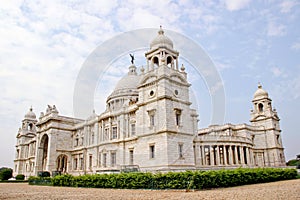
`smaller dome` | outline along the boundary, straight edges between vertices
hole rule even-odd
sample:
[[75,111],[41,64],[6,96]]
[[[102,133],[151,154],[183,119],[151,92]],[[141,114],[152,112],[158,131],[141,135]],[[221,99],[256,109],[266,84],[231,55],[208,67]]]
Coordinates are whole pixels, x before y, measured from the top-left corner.
[[26,119],[36,119],[36,116],[34,112],[33,111],[32,107],[31,107],[28,112],[24,117]]
[[268,98],[268,91],[267,93],[264,89],[263,90],[261,85],[259,82],[258,87],[257,91],[254,93],[254,99]]
[[91,120],[96,118],[97,117],[97,113],[96,115],[94,108],[93,110],[93,113],[89,116],[87,120]]
[[170,49],[173,49],[173,42],[168,37],[164,35],[164,32],[161,26],[160,27],[160,31],[159,29],[158,34],[156,38],[154,38],[154,39],[150,44],[150,49],[153,49],[161,47],[166,47]]

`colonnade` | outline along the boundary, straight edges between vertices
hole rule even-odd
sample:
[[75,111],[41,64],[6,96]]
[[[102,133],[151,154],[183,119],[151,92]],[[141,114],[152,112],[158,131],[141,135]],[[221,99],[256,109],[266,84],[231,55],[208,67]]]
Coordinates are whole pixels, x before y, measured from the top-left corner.
[[225,145],[227,144],[214,145],[198,144],[200,145],[195,145],[199,148],[196,152],[196,160],[198,160],[197,164],[203,166],[225,166],[250,165],[248,166],[253,165],[254,160],[253,159],[253,152],[252,148],[248,146],[238,145]]

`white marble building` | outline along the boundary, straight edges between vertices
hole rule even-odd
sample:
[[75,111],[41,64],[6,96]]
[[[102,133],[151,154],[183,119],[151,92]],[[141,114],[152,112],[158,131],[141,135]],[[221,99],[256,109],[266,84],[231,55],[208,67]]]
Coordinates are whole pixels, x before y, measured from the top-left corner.
[[34,175],[39,171],[58,171],[75,175],[99,173],[106,171],[119,170],[122,166],[137,165],[141,171],[168,171],[202,169],[266,166],[285,166],[284,150],[281,139],[281,131],[276,110],[272,108],[271,100],[265,90],[259,85],[252,101],[253,107],[251,114],[251,125],[244,124],[234,125],[230,124],[220,125],[213,125],[203,129],[197,128],[198,116],[196,110],[192,109],[189,94],[190,85],[183,65],[179,67],[178,60],[179,52],[173,49],[173,43],[160,28],[157,35],[150,45],[150,49],[145,54],[147,65],[138,73],[135,64],[129,65],[129,71],[118,83],[106,102],[106,110],[100,115],[93,113],[89,118],[85,120],[59,115],[58,111],[55,106],[48,106],[46,112],[41,114],[38,120],[31,108],[22,121],[22,126],[17,133],[16,156],[14,162],[14,175],[23,174],[27,177]]

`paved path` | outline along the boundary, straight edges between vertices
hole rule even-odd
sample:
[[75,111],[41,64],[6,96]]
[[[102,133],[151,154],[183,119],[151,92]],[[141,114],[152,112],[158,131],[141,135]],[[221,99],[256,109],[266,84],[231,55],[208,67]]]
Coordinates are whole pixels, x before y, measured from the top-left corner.
[[0,199],[51,199],[65,199],[69,200],[78,199],[82,200],[89,199],[154,199],[176,199],[180,200],[193,199],[228,199],[232,200],[239,199],[252,199],[256,200],[263,199],[300,199],[300,179],[295,180],[282,181],[270,183],[249,185],[236,187],[198,191],[187,192],[180,190],[132,190],[110,189],[79,188],[56,187],[42,186],[32,186],[25,183],[0,183]]

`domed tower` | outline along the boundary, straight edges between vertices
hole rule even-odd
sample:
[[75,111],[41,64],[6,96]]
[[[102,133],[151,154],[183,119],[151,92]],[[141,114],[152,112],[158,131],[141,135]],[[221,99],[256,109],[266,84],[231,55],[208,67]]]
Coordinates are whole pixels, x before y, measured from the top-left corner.
[[140,76],[139,84],[137,88],[139,93],[136,113],[137,123],[137,132],[142,136],[140,145],[140,148],[148,147],[149,156],[143,156],[138,162],[149,167],[149,170],[162,170],[191,169],[194,164],[193,139],[197,131],[197,116],[196,111],[190,108],[191,103],[189,97],[189,89],[190,85],[187,80],[187,75],[184,68],[178,69],[178,59],[179,53],[173,47],[173,42],[164,34],[164,30],[160,27],[157,35],[150,44],[150,49],[145,54],[147,62],[147,67]]
[[25,176],[29,176],[34,174],[34,160],[36,145],[36,125],[37,121],[35,113],[34,113],[32,108],[29,109],[29,110],[22,121],[22,125],[20,129],[19,127],[18,133],[16,137],[17,139],[16,150],[16,154],[14,162],[15,165],[14,174],[24,174]]
[[272,101],[269,97],[268,93],[262,88],[261,84],[258,84],[258,88],[254,94],[253,103],[253,110],[251,110],[251,118],[250,123],[254,126],[260,127],[264,129],[264,133],[255,134],[253,135],[254,147],[260,154],[256,158],[259,163],[259,159],[263,159],[266,166],[281,166],[285,165],[284,150],[281,138],[280,121],[275,108],[274,110],[271,103]]
[[179,54],[177,51],[173,49],[173,42],[168,37],[164,35],[164,31],[161,26],[158,32],[158,34],[151,43],[150,46],[150,50],[144,54],[147,60],[147,71],[150,71],[162,65],[166,65],[173,69],[179,70],[178,69],[178,58]]

